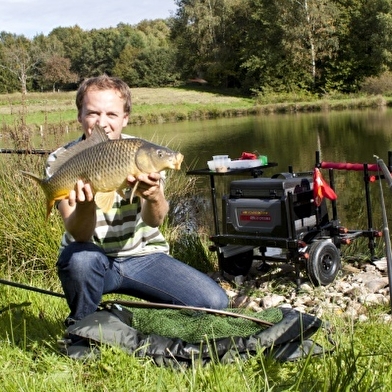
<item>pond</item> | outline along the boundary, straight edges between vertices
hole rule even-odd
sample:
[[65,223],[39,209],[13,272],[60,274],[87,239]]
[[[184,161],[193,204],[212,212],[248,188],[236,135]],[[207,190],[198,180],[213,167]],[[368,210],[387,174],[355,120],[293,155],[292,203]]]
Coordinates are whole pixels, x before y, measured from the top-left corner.
[[[264,170],[263,176],[269,177],[276,173],[287,172],[290,165],[294,172],[312,171],[314,167],[316,151],[320,151],[322,161],[361,163],[376,163],[374,155],[379,155],[387,164],[388,150],[392,150],[392,109],[375,109],[311,113],[277,114],[175,123],[137,126],[130,126],[125,130],[129,134],[147,139],[180,150],[185,157],[183,166],[185,170],[204,168],[214,154],[228,154],[232,159],[240,157],[243,152],[252,152],[257,150],[260,154],[267,156],[270,162],[276,162],[278,166]],[[335,177],[339,219],[349,228],[366,229],[368,224],[362,172],[335,171]],[[377,182],[370,184],[372,209],[374,217],[374,228],[378,229],[381,225],[380,190]],[[233,178],[226,176],[217,181],[218,200],[227,192],[229,183]],[[208,178],[201,178],[199,182],[201,194],[209,204]],[[386,203],[389,211],[392,205],[392,196],[384,186]],[[76,138],[76,134],[69,133],[64,137],[68,140]],[[325,170],[322,173],[327,180],[329,173]]]
[[136,127],[128,127],[127,132],[134,135],[159,142],[165,141],[173,148],[179,148],[185,156],[185,163],[191,166],[206,167],[206,163],[213,155],[226,153],[232,158],[238,158],[243,151],[252,151],[256,150],[278,164],[276,170],[281,171],[287,171],[287,166],[292,165],[295,171],[302,171],[312,169],[314,162],[316,149],[320,151],[323,161],[362,162],[375,163],[374,154],[386,159],[388,149],[392,148],[392,132],[390,131],[392,122],[392,109],[373,110],[296,114],[265,115],[246,117],[165,124]]
[[[239,158],[243,152],[252,152],[256,150],[263,155],[267,155],[269,161],[278,163],[276,167],[266,169],[263,176],[271,176],[276,173],[287,172],[290,165],[294,172],[312,171],[315,166],[316,151],[320,151],[321,161],[360,163],[375,163],[375,154],[388,163],[388,151],[392,149],[392,109],[371,110],[290,114],[279,114],[209,120],[171,124],[162,124],[128,128],[128,133],[157,142],[167,143],[173,148],[181,150],[185,157],[185,166],[189,169],[205,168],[213,155],[220,154],[227,154],[232,158]],[[367,228],[367,210],[363,172],[340,171],[335,171],[338,214],[342,224],[350,228],[361,229]],[[373,227],[378,229],[382,226],[379,183],[370,183],[371,200],[373,219]],[[228,191],[229,182],[233,179],[228,176],[217,182],[218,199]],[[385,202],[389,211],[392,204],[392,196],[384,186]],[[208,178],[200,179],[201,188],[208,199]],[[323,176],[328,180],[328,171],[322,171]]]

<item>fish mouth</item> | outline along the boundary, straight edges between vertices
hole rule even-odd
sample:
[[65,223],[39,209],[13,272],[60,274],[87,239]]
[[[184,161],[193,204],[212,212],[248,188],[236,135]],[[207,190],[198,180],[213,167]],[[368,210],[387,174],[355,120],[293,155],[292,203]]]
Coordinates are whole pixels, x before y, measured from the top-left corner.
[[177,153],[174,158],[173,166],[175,170],[180,170],[181,166],[181,164],[183,161],[184,157],[181,153]]

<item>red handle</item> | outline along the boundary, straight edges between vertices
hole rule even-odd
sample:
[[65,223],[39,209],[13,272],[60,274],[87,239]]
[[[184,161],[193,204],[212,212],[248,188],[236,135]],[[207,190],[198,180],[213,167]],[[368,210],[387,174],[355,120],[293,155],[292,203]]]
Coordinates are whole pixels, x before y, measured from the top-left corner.
[[[364,164],[356,163],[347,163],[325,162],[321,162],[320,167],[321,168],[326,169],[347,170],[358,171],[362,171],[364,168]],[[367,165],[369,171],[379,171],[380,167],[376,164],[368,164],[368,167]]]

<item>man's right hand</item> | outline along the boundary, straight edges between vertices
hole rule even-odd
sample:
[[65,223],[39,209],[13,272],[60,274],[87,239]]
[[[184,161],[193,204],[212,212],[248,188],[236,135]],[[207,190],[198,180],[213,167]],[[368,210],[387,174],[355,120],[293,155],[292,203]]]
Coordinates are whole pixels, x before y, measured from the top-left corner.
[[76,204],[85,204],[90,202],[94,202],[94,195],[90,185],[91,184],[85,183],[81,180],[78,180],[73,191],[72,189],[69,195],[68,202],[68,203],[70,207],[76,206]]

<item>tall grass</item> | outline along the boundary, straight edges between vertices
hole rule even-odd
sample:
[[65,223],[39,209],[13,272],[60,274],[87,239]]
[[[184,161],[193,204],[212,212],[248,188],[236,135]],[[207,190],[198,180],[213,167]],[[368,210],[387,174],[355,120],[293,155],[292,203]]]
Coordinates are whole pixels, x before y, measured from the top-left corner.
[[26,170],[41,174],[44,162],[41,156],[19,156],[1,155],[0,184],[1,193],[0,204],[0,254],[1,270],[11,276],[27,278],[30,274],[39,272],[44,273],[52,270],[57,256],[58,242],[62,229],[58,215],[54,214],[46,223],[45,218],[45,203],[43,193],[39,188],[25,177],[21,175],[20,170]]

